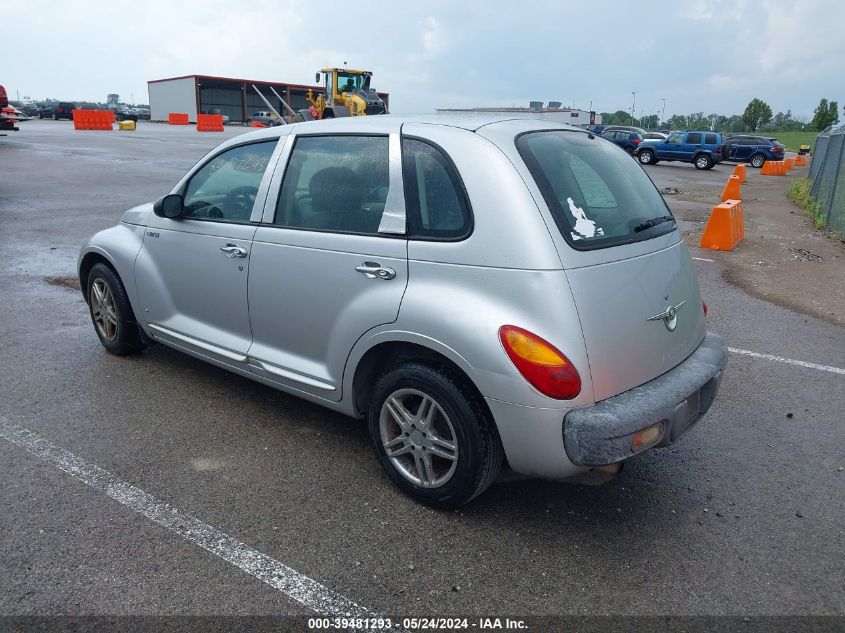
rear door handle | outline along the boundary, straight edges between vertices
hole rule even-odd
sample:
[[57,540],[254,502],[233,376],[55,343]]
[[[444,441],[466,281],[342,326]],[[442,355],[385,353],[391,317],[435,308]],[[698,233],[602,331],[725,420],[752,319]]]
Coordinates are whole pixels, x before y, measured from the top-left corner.
[[379,279],[389,280],[396,277],[396,272],[394,269],[387,267],[382,267],[380,263],[376,262],[367,261],[355,267],[355,270],[370,279],[380,278]]
[[222,247],[220,247],[220,250],[227,254],[225,255],[230,258],[245,258],[249,252],[246,249],[241,247],[236,244],[229,243]]

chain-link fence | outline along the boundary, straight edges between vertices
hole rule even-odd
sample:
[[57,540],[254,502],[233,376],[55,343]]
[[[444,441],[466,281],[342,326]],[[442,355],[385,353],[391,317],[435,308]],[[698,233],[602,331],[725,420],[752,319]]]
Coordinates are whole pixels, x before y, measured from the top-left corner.
[[845,125],[828,128],[817,136],[809,177],[812,181],[811,194],[820,203],[822,211],[826,219],[826,226],[840,233],[845,235]]

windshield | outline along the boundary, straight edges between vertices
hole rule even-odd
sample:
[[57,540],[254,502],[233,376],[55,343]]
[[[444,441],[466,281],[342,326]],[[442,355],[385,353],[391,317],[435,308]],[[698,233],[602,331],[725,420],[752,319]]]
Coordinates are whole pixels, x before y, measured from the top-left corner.
[[523,134],[517,140],[517,148],[539,188],[563,236],[570,245],[579,250],[600,248],[652,238],[675,230],[675,222],[662,197],[639,165],[613,144],[584,133],[565,131],[543,131]]
[[356,90],[367,90],[369,87],[369,75],[347,73],[340,70],[337,74],[337,80],[338,92],[350,92]]

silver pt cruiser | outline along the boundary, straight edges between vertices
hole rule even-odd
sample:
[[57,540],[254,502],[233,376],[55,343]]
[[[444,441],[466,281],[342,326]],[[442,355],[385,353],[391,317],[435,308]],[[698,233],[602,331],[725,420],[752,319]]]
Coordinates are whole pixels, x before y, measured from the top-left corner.
[[713,403],[728,356],[723,340],[705,329],[706,313],[690,258],[670,211],[643,170],[616,146],[583,130],[546,121],[507,118],[382,116],[303,123],[233,137],[208,154],[163,199],[128,210],[118,225],[94,235],[82,249],[77,268],[96,333],[108,352],[125,356],[157,341],[255,380],[366,421],[376,454],[392,482],[417,500],[447,509],[468,502],[489,487],[505,460],[516,473],[556,480],[618,463],[648,448],[672,444],[702,417]]

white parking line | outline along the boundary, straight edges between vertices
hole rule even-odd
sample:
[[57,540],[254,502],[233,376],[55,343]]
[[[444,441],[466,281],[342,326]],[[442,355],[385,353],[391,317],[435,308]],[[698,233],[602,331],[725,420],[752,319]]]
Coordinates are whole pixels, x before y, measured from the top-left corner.
[[766,354],[758,353],[752,351],[728,347],[729,351],[736,354],[745,355],[758,358],[795,365],[807,368],[839,374],[845,375],[845,369],[836,367],[823,365],[797,360]]
[[27,429],[15,425],[0,416],[0,437],[24,449],[121,504],[228,562],[321,615],[340,617],[371,618],[379,616],[312,579],[201,521],[179,511],[175,508],[95,465],[88,463]]
[[714,262],[716,261],[712,259],[710,259],[698,257],[692,257],[690,258],[697,261]]

